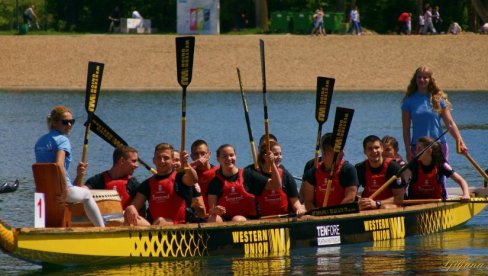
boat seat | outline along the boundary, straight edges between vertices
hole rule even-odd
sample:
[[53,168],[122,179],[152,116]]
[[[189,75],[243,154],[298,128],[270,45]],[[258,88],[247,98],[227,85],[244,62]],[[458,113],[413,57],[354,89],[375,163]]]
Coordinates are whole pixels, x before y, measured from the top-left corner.
[[44,193],[45,197],[45,211],[46,209],[45,218],[45,227],[67,227],[71,226],[71,212],[67,202],[61,202],[60,199],[65,199],[67,194],[67,189],[66,180],[63,176],[60,166],[56,163],[34,163],[32,166],[34,180],[36,188],[36,192]]

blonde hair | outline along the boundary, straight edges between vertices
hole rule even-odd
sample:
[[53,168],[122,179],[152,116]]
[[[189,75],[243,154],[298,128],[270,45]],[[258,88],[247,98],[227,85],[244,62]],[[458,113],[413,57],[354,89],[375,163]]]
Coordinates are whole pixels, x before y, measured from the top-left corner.
[[60,105],[61,106],[56,106],[52,109],[50,113],[47,117],[47,124],[49,129],[54,129],[54,123],[62,120],[64,113],[69,112],[67,113],[73,114],[71,110],[68,107]]
[[446,93],[440,89],[436,82],[435,78],[433,77],[433,73],[431,69],[426,66],[422,66],[417,68],[407,88],[406,94],[402,101],[403,102],[409,97],[413,95],[418,89],[417,82],[416,78],[419,73],[424,72],[428,74],[430,78],[430,81],[428,85],[428,90],[430,102],[432,108],[434,112],[441,113],[442,109],[440,103],[441,99],[445,100],[446,106],[450,111],[452,106],[450,102]]

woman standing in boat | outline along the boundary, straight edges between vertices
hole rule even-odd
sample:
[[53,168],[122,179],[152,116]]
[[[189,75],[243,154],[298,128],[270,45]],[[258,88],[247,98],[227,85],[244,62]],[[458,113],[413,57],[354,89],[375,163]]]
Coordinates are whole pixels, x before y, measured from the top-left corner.
[[80,162],[77,168],[77,174],[74,182],[76,186],[73,185],[67,172],[72,161],[71,146],[70,142],[67,136],[71,131],[75,121],[71,110],[64,106],[55,106],[47,117],[47,121],[49,132],[38,139],[35,145],[35,150],[36,162],[41,163],[57,163],[61,169],[64,178],[66,178],[67,189],[67,193],[65,201],[71,203],[82,202],[86,213],[91,222],[96,226],[100,227],[104,227],[104,222],[98,207],[89,190],[85,188],[80,187],[82,183],[80,183],[82,178],[86,172],[86,163]]
[[[265,216],[285,214],[291,211],[295,212],[299,216],[303,215],[306,211],[304,206],[299,201],[297,185],[293,177],[281,163],[282,159],[282,155],[281,144],[270,140],[270,149],[274,156],[274,162],[278,169],[282,182],[281,188],[275,190],[264,188],[259,191],[256,195],[256,200],[258,204],[258,216]],[[259,148],[258,158],[259,166],[259,173],[267,177],[271,177],[270,173],[271,169],[271,164],[265,162],[266,148],[266,144],[262,143]],[[245,168],[245,172],[247,170],[255,171],[254,163]]]
[[[415,143],[420,137],[425,136],[436,138],[440,137],[442,133],[441,119],[447,127],[459,146],[461,153],[465,154],[468,150],[451,115],[451,104],[448,99],[447,94],[439,88],[433,76],[432,70],[427,67],[424,66],[417,68],[410,82],[405,96],[402,101],[402,116],[403,136],[406,152],[407,162],[413,158],[416,147]],[[448,160],[448,146],[444,136],[440,140],[445,159]]]
[[244,221],[248,218],[255,218],[257,215],[255,196],[256,191],[264,188],[276,190],[281,188],[281,178],[278,172],[277,166],[274,162],[274,157],[272,151],[268,152],[265,156],[266,163],[271,164],[271,178],[266,177],[256,172],[245,171],[236,167],[236,155],[234,147],[229,144],[223,144],[217,150],[217,160],[220,164],[220,168],[216,173],[215,178],[210,182],[208,190],[208,201],[210,208],[208,222],[222,222],[223,220]]
[[440,143],[436,142],[434,144],[434,139],[429,137],[422,137],[417,141],[416,148],[416,152],[420,153],[424,148],[433,143],[432,147],[426,150],[419,158],[417,162],[411,162],[407,165],[411,173],[410,181],[408,187],[408,199],[447,199],[447,193],[442,178],[449,177],[455,181],[461,188],[463,192],[461,199],[466,200],[470,200],[468,185],[464,178],[454,171],[447,161],[445,160]]

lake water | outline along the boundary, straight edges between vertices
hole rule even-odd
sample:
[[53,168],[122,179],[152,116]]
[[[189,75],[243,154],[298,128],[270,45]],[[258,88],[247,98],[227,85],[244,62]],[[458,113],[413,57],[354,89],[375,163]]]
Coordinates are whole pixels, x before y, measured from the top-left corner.
[[[484,211],[464,226],[446,233],[381,243],[363,243],[338,247],[312,248],[292,251],[290,256],[255,260],[247,258],[221,257],[189,261],[108,267],[95,267],[64,270],[59,273],[87,274],[85,275],[150,273],[187,274],[193,273],[206,274],[292,274],[303,275],[322,273],[345,274],[409,274],[463,271],[483,274],[488,271],[488,211]],[[16,227],[33,227],[33,198],[34,188],[31,166],[34,161],[33,146],[39,136],[47,132],[45,118],[53,106],[63,104],[71,108],[77,121],[71,136],[75,165],[81,158],[84,133],[83,122],[86,118],[84,93],[39,92],[0,92],[0,150],[1,154],[0,183],[20,180],[21,185],[18,192],[0,195],[0,219]],[[180,149],[181,109],[181,93],[158,93],[102,92],[95,113],[127,142],[139,150],[140,158],[150,165],[154,146],[161,142],[168,142]],[[236,147],[238,167],[245,167],[252,159],[240,93],[229,92],[194,93],[189,86],[187,98],[186,150],[197,139],[206,139],[212,151],[223,143],[231,143]],[[335,92],[329,117],[323,128],[323,133],[332,131],[336,106],[351,108],[355,111],[346,145],[346,159],[353,163],[363,161],[362,139],[371,133],[381,137],[386,134],[398,137],[400,144],[400,154],[405,155],[402,139],[400,103],[403,96],[402,92]],[[268,93],[268,109],[270,132],[276,135],[282,145],[284,164],[294,176],[301,176],[305,162],[313,157],[318,124],[315,120],[315,92]],[[488,165],[488,144],[485,139],[488,135],[488,93],[452,92],[448,94],[454,106],[452,113],[473,158],[485,169]],[[87,154],[89,176],[111,167],[113,147],[92,133]],[[451,149],[450,163],[473,187],[482,185],[482,179],[463,156],[455,154],[453,139],[449,135],[448,140]],[[264,133],[262,93],[246,93],[255,141]],[[0,254],[0,273],[37,273],[42,271],[41,267]],[[150,177],[150,173],[141,166],[134,175],[140,180]],[[455,187],[456,183],[448,182],[448,186]],[[74,165],[69,174],[74,175]],[[214,153],[211,161],[216,163]]]

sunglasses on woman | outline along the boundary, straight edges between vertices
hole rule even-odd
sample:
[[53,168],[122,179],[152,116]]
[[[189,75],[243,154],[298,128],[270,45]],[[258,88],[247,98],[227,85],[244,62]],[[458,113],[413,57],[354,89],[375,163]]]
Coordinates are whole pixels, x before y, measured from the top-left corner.
[[74,125],[75,123],[75,119],[65,119],[61,120],[61,121],[64,126],[67,126],[69,124]]

